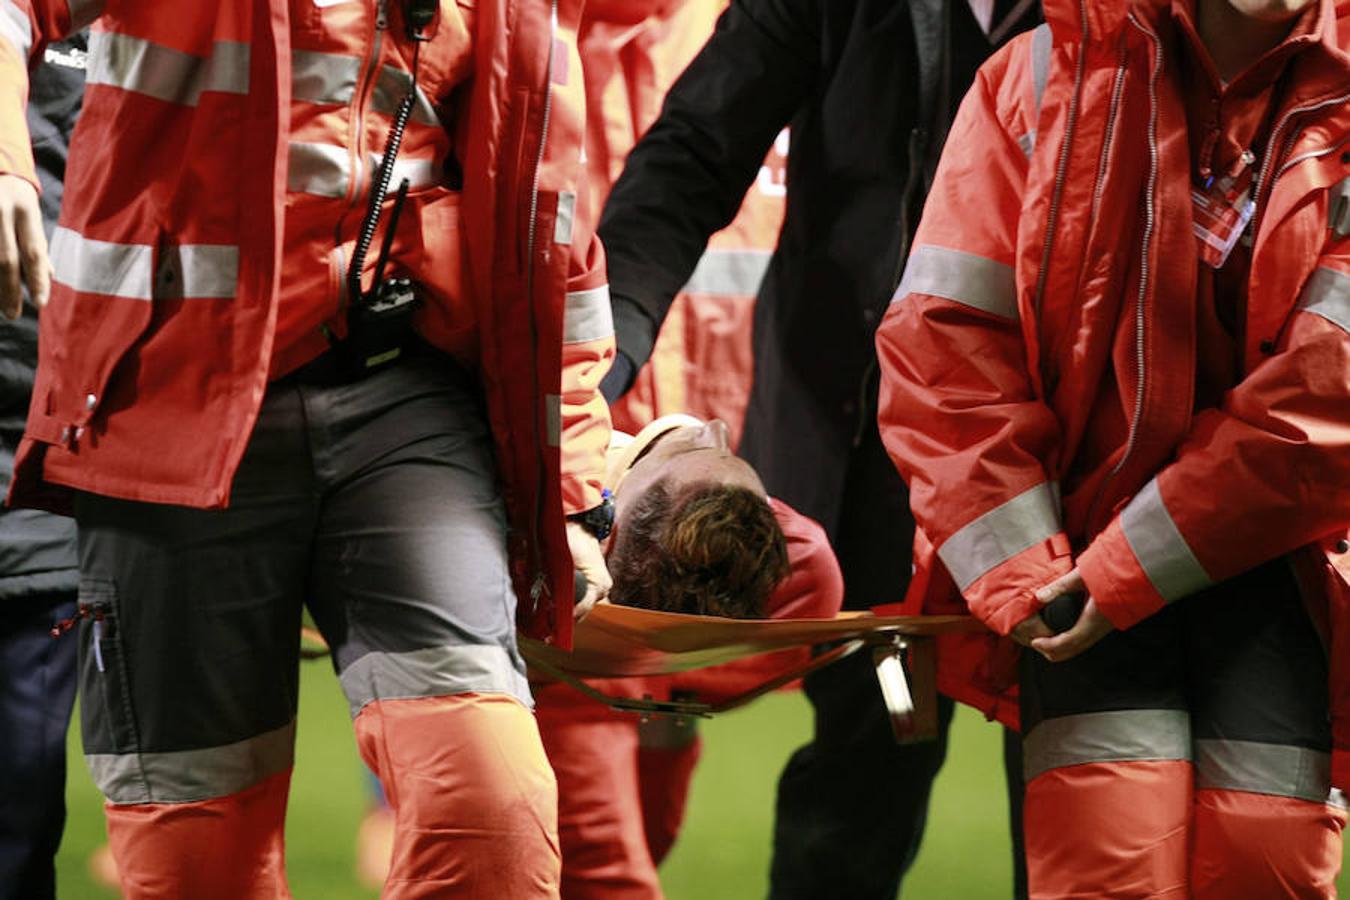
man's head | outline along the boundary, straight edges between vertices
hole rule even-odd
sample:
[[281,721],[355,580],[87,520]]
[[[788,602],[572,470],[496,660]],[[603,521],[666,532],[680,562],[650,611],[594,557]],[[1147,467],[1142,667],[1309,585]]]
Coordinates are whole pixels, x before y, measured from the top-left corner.
[[616,524],[607,563],[614,579],[613,599],[621,604],[668,611],[745,618],[762,617],[770,593],[789,572],[786,542],[754,469],[729,451],[726,424],[716,420],[700,426],[684,425],[665,432],[649,444],[624,475],[615,490]]

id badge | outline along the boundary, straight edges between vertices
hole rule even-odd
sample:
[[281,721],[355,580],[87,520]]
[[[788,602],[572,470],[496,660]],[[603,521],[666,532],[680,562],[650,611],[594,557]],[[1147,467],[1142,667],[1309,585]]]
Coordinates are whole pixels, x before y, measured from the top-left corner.
[[1212,180],[1207,187],[1192,186],[1193,214],[1193,231],[1198,241],[1200,259],[1213,269],[1219,269],[1225,264],[1238,240],[1251,221],[1257,206],[1251,196],[1250,184],[1239,189],[1232,178],[1225,177]]

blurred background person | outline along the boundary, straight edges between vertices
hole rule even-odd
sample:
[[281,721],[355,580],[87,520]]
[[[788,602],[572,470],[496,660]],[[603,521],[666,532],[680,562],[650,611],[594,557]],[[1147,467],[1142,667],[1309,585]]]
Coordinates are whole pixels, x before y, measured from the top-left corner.
[[[38,511],[0,508],[0,667],[0,816],[0,897],[33,900],[55,896],[53,858],[60,842],[65,816],[66,737],[76,690],[77,639],[66,634],[75,615],[79,574],[74,520]],[[31,78],[27,118],[41,190],[40,203],[43,227],[50,240],[62,200],[67,148],[80,109],[84,86],[87,37],[82,33],[47,47]],[[0,323],[0,492],[7,490],[16,449],[26,421],[37,361],[37,312],[26,297],[19,320]]]

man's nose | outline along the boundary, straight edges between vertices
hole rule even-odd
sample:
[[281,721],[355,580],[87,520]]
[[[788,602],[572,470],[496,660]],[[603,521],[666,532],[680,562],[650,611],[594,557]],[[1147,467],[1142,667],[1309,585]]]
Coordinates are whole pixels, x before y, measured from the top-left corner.
[[697,442],[699,446],[720,449],[729,449],[729,426],[721,419],[712,419],[705,423],[699,435]]

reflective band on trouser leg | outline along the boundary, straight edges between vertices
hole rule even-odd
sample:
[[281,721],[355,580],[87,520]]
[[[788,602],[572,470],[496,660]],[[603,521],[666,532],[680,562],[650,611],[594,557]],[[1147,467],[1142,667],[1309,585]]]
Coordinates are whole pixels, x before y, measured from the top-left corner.
[[1034,898],[1087,897],[1140,898],[1187,897],[1188,825],[1191,813],[1192,781],[1186,713],[1172,710],[1128,710],[1060,717],[1043,721],[1028,732],[1024,744],[1028,780],[1024,811],[1030,896]]
[[289,768],[233,795],[185,803],[106,804],[109,844],[117,862],[124,897],[128,900],[221,900],[289,898],[284,875],[283,823],[290,776]]
[[375,701],[364,705],[354,724],[362,758],[378,774],[396,818],[396,832],[389,877],[383,895],[386,899],[453,896],[458,900],[528,900],[559,897],[560,856],[557,835],[557,790],[532,714],[518,701],[503,694],[458,694],[450,696]]
[[1191,878],[1192,897],[1202,900],[1257,900],[1270,897],[1335,898],[1335,882],[1342,859],[1342,833],[1347,823],[1343,797],[1329,788],[1330,754],[1293,746],[1243,741],[1196,741],[1196,799]]

